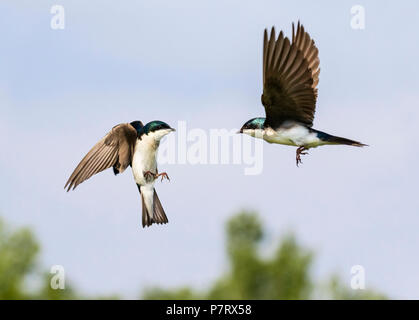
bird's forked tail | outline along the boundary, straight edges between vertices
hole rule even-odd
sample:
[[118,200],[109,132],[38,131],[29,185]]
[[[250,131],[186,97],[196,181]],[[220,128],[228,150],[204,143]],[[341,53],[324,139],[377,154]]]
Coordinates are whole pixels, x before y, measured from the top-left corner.
[[142,207],[142,227],[150,226],[154,223],[159,224],[164,224],[168,223],[168,220],[160,201],[155,190],[153,186],[138,186],[141,195]]

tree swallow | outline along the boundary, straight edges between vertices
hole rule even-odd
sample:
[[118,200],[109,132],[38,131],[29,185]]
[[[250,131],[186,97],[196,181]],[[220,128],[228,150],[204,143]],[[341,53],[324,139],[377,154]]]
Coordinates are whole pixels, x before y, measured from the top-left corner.
[[296,153],[296,164],[302,163],[300,155],[306,154],[308,149],[323,145],[338,144],[361,147],[366,145],[359,142],[331,135],[312,128],[317,97],[317,88],[320,70],[319,65],[318,50],[314,42],[305,31],[303,26],[298,22],[296,34],[292,23],[292,38],[291,42],[281,31],[276,39],[274,26],[272,29],[269,41],[267,30],[264,31],[263,60],[263,93],[260,99],[265,108],[266,118],[255,118],[248,121],[243,125],[239,132],[263,139],[267,142],[294,146],[298,147]]
[[88,152],[78,165],[68,180],[64,188],[67,188],[67,193],[72,187],[73,191],[78,185],[92,176],[108,168],[113,167],[113,171],[115,175],[121,173],[129,166],[131,166],[134,178],[141,196],[142,206],[142,227],[153,225],[153,223],[162,224],[168,223],[167,217],[154,188],[154,182],[160,176],[162,182],[164,178],[170,180],[166,172],[158,173],[157,166],[157,152],[161,139],[166,135],[175,130],[165,123],[161,121],[154,121],[147,123],[144,127],[141,121],[133,121],[135,122],[121,124],[117,125]]

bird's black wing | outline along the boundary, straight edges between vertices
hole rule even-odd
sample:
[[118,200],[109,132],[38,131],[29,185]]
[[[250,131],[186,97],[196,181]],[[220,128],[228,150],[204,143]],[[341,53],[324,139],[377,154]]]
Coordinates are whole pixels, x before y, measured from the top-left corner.
[[113,167],[115,172],[122,173],[131,163],[137,136],[137,130],[129,123],[120,124],[112,128],[112,130],[93,147],[81,161],[71,175],[64,188],[68,191],[72,188],[75,189],[79,184],[88,179],[95,174],[100,172],[108,168]]
[[296,33],[294,33],[294,25],[293,23],[292,42],[280,32],[278,39],[276,39],[274,27],[272,29],[269,41],[266,28],[264,34],[263,67],[263,85],[262,104],[264,105],[266,113],[266,120],[265,124],[275,128],[288,119],[303,123],[308,126],[312,126],[314,117],[317,94],[317,87],[320,72],[319,65],[318,50],[315,45],[309,34],[304,31],[304,27],[298,23]]

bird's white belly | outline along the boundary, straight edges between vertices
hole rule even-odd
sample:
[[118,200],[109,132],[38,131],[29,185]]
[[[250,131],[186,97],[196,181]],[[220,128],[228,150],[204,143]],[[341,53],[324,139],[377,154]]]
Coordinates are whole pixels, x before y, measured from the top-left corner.
[[137,184],[141,185],[145,185],[150,183],[154,183],[154,181],[149,179],[148,182],[144,176],[144,172],[150,171],[155,174],[157,173],[157,147],[154,141],[152,141],[143,136],[143,140],[137,140],[134,153],[132,164],[132,169],[135,180]]
[[273,143],[287,145],[296,146],[315,147],[321,144],[321,140],[317,136],[316,132],[311,132],[309,129],[301,125],[297,124],[289,127],[281,128],[274,130],[270,128],[265,130],[263,137],[264,140],[270,143]]

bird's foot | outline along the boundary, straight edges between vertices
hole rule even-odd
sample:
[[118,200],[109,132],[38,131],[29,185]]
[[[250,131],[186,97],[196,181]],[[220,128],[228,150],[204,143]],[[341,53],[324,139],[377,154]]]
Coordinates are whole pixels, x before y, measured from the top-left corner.
[[302,161],[300,155],[306,155],[309,153],[304,151],[309,150],[303,146],[302,146],[298,148],[297,147],[296,156],[296,162],[297,168],[301,162],[302,164]]
[[169,182],[170,180],[170,179],[167,173],[166,172],[162,172],[162,173],[156,175],[156,177],[157,179],[160,175],[161,177],[161,183],[164,179],[165,177]]

